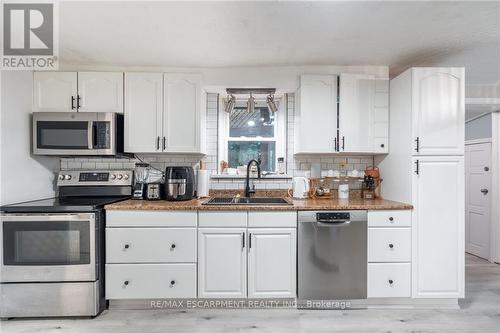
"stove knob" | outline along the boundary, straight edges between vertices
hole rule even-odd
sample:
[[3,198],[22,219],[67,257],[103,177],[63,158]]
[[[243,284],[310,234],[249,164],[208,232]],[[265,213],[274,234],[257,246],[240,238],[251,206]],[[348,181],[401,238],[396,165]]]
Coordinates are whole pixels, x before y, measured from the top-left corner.
[[124,177],[123,176],[122,174],[118,174],[117,177],[118,180],[120,180]]
[[65,175],[64,178],[66,180],[71,180],[72,176],[70,175]]
[[115,174],[111,174],[110,178],[112,179],[110,180],[114,180],[116,177],[116,175]]
[[128,180],[129,179],[129,175],[127,174],[126,173],[123,177],[124,180]]
[[58,177],[59,180],[64,180],[64,175],[60,174]]

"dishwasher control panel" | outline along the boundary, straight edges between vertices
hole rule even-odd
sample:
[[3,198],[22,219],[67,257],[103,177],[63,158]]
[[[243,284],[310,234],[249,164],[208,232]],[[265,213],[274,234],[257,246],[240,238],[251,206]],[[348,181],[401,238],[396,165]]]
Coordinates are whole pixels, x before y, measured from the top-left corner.
[[326,221],[345,220],[349,220],[350,218],[350,213],[348,212],[318,212],[316,215],[316,220],[319,221]]

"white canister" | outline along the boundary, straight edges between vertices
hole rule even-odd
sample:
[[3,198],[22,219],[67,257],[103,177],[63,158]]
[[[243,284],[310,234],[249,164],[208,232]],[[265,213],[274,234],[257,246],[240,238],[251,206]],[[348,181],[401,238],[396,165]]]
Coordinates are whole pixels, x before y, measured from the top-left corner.
[[338,188],[338,198],[341,199],[348,199],[349,197],[349,185],[347,184],[340,184]]

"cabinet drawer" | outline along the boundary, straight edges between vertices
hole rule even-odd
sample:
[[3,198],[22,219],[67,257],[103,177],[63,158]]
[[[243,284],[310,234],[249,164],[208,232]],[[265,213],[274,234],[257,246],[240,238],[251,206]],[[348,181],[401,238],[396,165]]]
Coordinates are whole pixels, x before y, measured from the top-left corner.
[[160,298],[196,298],[196,264],[106,264],[106,299],[137,299]]
[[205,212],[199,212],[199,227],[247,227],[247,212],[237,211],[207,211]]
[[411,262],[411,228],[368,228],[368,262]]
[[106,263],[144,263],[153,262],[157,263],[180,262],[196,262],[196,241],[197,237],[196,228],[106,228]]
[[256,227],[260,228],[273,227],[290,227],[295,228],[297,225],[297,212],[248,212],[248,227]]
[[368,274],[367,297],[410,297],[411,293],[410,283],[411,279],[411,263],[370,263],[368,266]]
[[384,211],[368,211],[368,227],[387,227],[394,226],[396,227],[411,226],[411,210],[388,210]]
[[197,227],[197,211],[161,211],[155,210],[151,211],[141,210],[110,210],[106,212],[106,226],[109,227]]

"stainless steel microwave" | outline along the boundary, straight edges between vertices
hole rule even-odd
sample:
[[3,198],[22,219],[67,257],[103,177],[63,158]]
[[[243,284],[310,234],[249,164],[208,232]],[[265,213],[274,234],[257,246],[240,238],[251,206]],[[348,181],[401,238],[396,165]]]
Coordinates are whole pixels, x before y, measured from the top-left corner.
[[114,155],[123,153],[123,115],[117,113],[81,112],[76,113],[70,112],[35,112],[33,115],[33,154],[38,155],[57,155],[61,156],[72,155],[94,155],[98,156],[107,155]]

